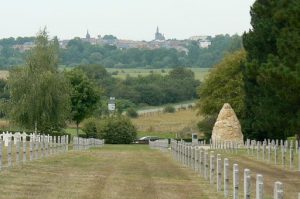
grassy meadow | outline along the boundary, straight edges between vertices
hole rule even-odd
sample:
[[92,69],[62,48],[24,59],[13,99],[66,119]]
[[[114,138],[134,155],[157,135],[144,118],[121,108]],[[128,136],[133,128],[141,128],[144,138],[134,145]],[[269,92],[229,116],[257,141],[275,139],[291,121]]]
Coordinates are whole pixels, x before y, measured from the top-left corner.
[[[144,76],[148,75],[152,73],[157,74],[161,74],[166,75],[171,69],[168,68],[164,69],[154,69],[134,68],[122,69],[118,68],[106,68],[107,71],[111,73],[118,71],[117,75],[113,75],[113,76],[118,78],[125,79],[127,75],[131,75],[129,76],[134,77],[140,76],[138,75]],[[195,74],[195,78],[198,80],[202,81],[209,72],[210,69],[208,68],[190,68]],[[0,79],[5,79],[8,77],[9,73],[9,71],[7,70],[0,70]],[[68,71],[68,68],[64,68],[67,69]]]
[[[157,74],[162,74],[164,75],[169,74],[167,73],[173,69],[165,68],[167,69],[153,69],[135,68],[124,69],[114,68],[106,68],[108,72],[112,73],[117,71],[118,72],[116,76],[115,74],[114,77],[119,77],[117,78],[125,79],[127,75],[132,76],[130,77],[135,77],[140,76],[138,75],[144,76],[148,75],[152,73]],[[202,81],[209,72],[209,68],[188,68],[191,69],[195,74],[195,78],[198,80]]]
[[186,110],[181,110],[174,113],[161,113],[159,112],[144,116],[141,116],[132,120],[133,124],[136,126],[138,131],[144,133],[141,135],[149,135],[158,136],[162,138],[171,136],[176,138],[176,134],[180,134],[186,132],[196,131],[196,124],[203,118],[197,115],[197,111],[192,109],[188,109]]

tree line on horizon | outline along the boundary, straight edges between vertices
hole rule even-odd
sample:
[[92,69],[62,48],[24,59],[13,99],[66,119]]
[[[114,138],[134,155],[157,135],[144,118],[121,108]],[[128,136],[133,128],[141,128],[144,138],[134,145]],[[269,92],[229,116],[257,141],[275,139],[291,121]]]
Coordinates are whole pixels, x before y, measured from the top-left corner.
[[[180,52],[173,48],[167,49],[168,48],[149,49],[137,48],[121,49],[111,45],[93,45],[79,38],[75,38],[69,41],[65,48],[59,48],[59,64],[68,67],[73,67],[78,65],[99,64],[109,68],[162,68],[185,67],[196,67],[209,68],[218,63],[223,58],[226,53],[230,53],[242,48],[242,40],[241,36],[235,35],[231,36],[227,34],[225,35],[217,35],[213,37],[209,37],[211,44],[208,48],[200,48],[196,41],[188,41],[185,47],[189,52]],[[21,52],[13,47],[15,45],[21,45],[27,42],[34,42],[35,37],[23,37],[13,38],[0,39],[0,69],[8,69],[14,66],[17,66],[25,64],[29,51]]]

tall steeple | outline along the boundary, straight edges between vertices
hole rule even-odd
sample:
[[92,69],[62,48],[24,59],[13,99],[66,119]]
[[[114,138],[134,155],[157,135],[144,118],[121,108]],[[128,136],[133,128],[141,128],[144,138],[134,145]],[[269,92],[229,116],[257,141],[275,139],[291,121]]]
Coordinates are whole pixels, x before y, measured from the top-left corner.
[[91,38],[88,30],[87,29],[86,38],[86,39],[90,39]]
[[164,35],[159,32],[159,28],[158,25],[156,31],[155,35],[155,39],[153,40],[165,40],[165,39]]

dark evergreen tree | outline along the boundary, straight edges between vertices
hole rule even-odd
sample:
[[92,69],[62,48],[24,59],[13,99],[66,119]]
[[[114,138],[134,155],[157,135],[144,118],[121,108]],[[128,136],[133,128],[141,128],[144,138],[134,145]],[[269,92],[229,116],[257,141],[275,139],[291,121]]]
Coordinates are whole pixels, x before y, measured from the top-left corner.
[[254,137],[259,139],[266,138],[285,138],[290,135],[300,133],[300,45],[300,23],[299,19],[300,7],[300,0],[257,0],[251,9],[251,23],[253,28],[243,36],[243,43],[245,48],[248,53],[247,62],[244,69],[246,97],[246,118],[243,122],[244,131],[248,137]]

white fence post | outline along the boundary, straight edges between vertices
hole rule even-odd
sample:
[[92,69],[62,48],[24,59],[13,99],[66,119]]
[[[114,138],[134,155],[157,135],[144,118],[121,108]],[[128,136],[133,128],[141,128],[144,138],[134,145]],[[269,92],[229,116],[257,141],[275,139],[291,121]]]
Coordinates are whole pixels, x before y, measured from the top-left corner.
[[219,193],[222,189],[222,162],[221,155],[219,154],[217,154],[217,190]]
[[244,169],[244,199],[250,199],[251,185],[251,179],[250,170],[248,169]]
[[257,174],[256,179],[256,199],[263,199],[263,194],[264,196],[263,192],[264,192],[263,188],[264,190],[263,181],[263,176],[261,174]]
[[23,163],[25,163],[27,158],[26,155],[27,148],[25,147],[27,147],[26,144],[26,138],[24,142],[23,140]]
[[215,156],[213,152],[211,152],[210,157],[210,184],[214,184],[214,180],[215,166]]
[[204,177],[207,181],[208,179],[208,154],[207,149],[204,154]]
[[11,167],[12,165],[12,155],[11,157],[12,149],[12,145],[11,140],[8,140],[7,153],[8,167]]
[[238,164],[234,164],[233,167],[233,199],[238,199],[239,197],[239,171]]
[[283,184],[281,182],[277,181],[274,183],[274,199],[283,199]]
[[224,196],[227,198],[229,195],[229,160],[226,158],[224,158]]

